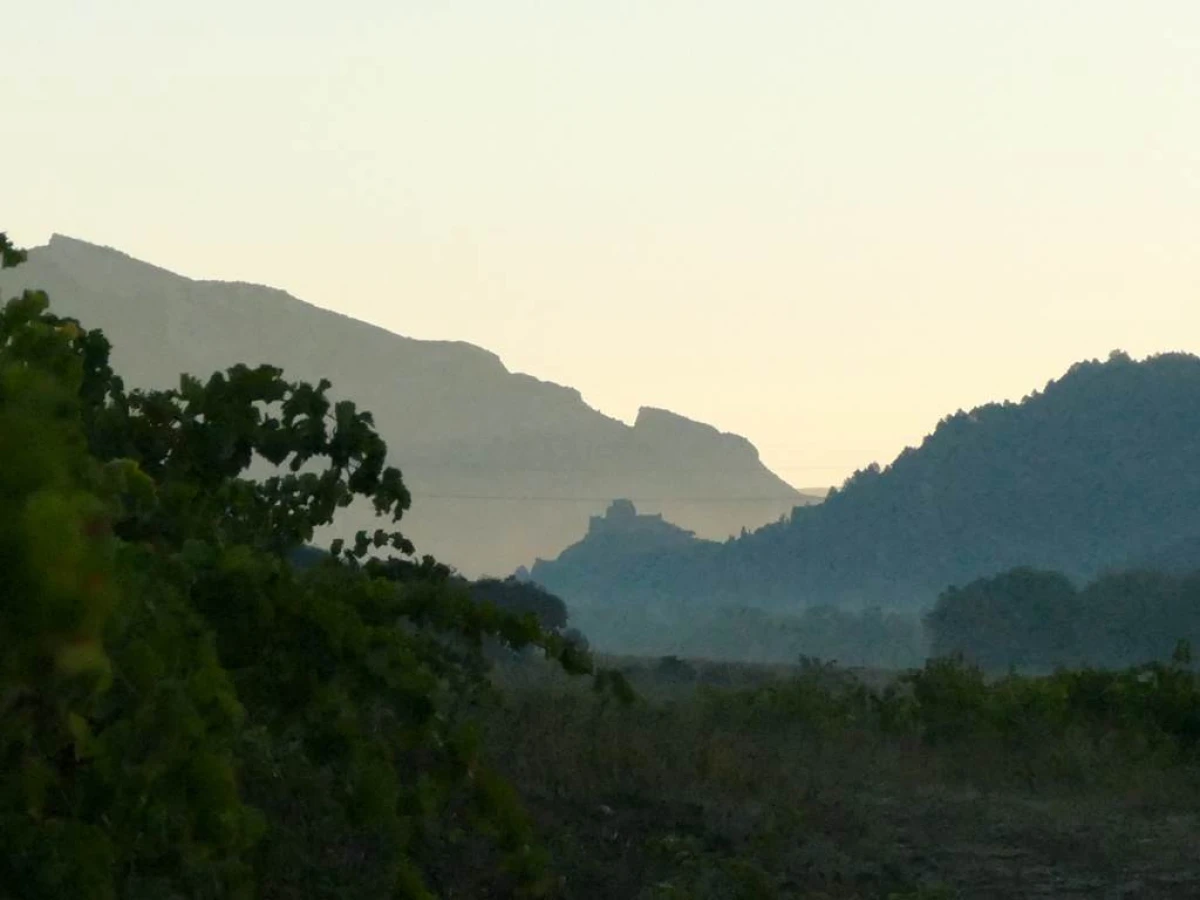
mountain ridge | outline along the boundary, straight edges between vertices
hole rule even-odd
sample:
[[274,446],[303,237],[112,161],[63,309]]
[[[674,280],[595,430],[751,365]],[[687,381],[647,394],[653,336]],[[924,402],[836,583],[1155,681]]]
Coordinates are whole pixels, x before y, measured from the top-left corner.
[[905,448],[890,465],[861,468],[820,505],[796,508],[789,517],[720,544],[698,542],[666,552],[641,552],[633,541],[621,546],[609,533],[603,546],[584,538],[554,560],[539,560],[529,576],[587,613],[594,632],[601,636],[606,612],[628,618],[628,609],[670,608],[681,618],[718,607],[744,605],[785,612],[820,604],[918,609],[930,606],[944,588],[1021,566],[1051,569],[1083,581],[1134,560],[1173,555],[1185,560],[1200,531],[1200,358],[1184,353],[1162,353],[1137,362],[1116,351],[1105,361],[1083,361],[1018,402],[991,403],[944,417],[918,447]]
[[[589,406],[577,389],[508,369],[496,353],[464,341],[424,341],[295,298],[288,291],[250,283],[187,278],[123,252],[57,233],[47,245],[30,249],[28,263],[0,276],[5,298],[25,287],[46,289],[54,311],[104,331],[114,346],[113,363],[132,387],[176,387],[181,372],[202,376],[238,363],[278,365],[292,379],[332,381],[331,396],[349,398],[371,412],[415,499],[402,525],[423,552],[431,552],[469,574],[504,574],[531,559],[558,553],[610,499],[627,496],[654,498],[651,505],[699,533],[719,537],[780,517],[796,505],[814,501],[768,470],[750,441],[667,411],[644,406],[630,425]],[[340,529],[371,526],[370,516],[354,514],[339,519]]]

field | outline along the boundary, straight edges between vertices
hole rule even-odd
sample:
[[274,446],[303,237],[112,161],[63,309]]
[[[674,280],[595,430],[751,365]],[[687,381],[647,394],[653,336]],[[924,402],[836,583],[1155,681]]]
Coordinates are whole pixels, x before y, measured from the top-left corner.
[[[850,673],[812,662],[798,669],[625,659],[604,661],[625,670],[640,696],[626,708],[538,664],[501,666],[504,703],[482,711],[492,764],[514,781],[552,858],[558,895],[570,898],[1156,898],[1200,896],[1200,770],[1188,730],[1195,724],[1172,714],[1194,709],[1193,675],[1170,667],[1108,678],[1106,705],[1054,693],[1052,679],[1026,679],[1014,688],[991,682],[982,689],[970,668],[947,665],[907,688],[888,672]],[[1130,716],[1117,698],[1120,685],[1138,685],[1173,698],[1168,727]],[[460,868],[448,867],[442,889],[447,896],[476,896]],[[1079,698],[1095,682],[1076,681]],[[1039,696],[1058,698],[1039,709]]]

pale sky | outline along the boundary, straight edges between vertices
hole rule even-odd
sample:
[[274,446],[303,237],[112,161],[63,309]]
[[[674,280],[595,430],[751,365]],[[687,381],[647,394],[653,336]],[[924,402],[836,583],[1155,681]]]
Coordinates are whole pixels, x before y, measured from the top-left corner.
[[721,2],[526,2],[239,0],[1,0],[0,228],[28,247],[58,232],[114,247],[188,276],[260,282],[412,337],[466,340],[497,352],[511,369],[577,387],[592,406],[628,422],[640,405],[662,406],[752,439],[768,465],[797,487],[838,483],[853,470],[919,442],[943,414],[996,399],[1018,399],[1083,358],[1200,349],[1200,3],[1195,0],[950,0]]

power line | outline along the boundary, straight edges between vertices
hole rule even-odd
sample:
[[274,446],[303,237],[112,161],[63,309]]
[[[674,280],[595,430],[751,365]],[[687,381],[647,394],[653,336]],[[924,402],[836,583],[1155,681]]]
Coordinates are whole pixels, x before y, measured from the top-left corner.
[[637,503],[787,503],[798,505],[795,501],[816,495],[806,494],[796,497],[644,497],[617,495],[584,497],[556,496],[513,496],[470,494],[439,494],[423,493],[418,489],[411,491],[413,498],[423,500],[457,500],[480,501],[524,502],[610,503],[615,500],[622,499]]

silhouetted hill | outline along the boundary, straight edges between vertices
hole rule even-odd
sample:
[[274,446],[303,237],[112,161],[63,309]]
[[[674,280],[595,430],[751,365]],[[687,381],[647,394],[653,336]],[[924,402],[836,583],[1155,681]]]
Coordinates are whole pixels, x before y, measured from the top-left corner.
[[[307,304],[279,290],[247,284],[192,280],[84,241],[55,236],[47,246],[31,250],[27,264],[5,272],[0,284],[5,299],[24,286],[46,289],[55,310],[104,330],[114,345],[114,364],[132,386],[175,387],[181,371],[201,375],[238,363],[279,365],[291,379],[331,379],[334,396],[350,398],[375,414],[375,421],[415,498],[404,528],[419,546],[471,574],[509,572],[530,558],[557,554],[612,497],[633,496],[703,535],[719,537],[778,518],[798,503],[812,502],[766,469],[750,442],[662,410],[642,409],[632,427],[589,408],[576,390],[508,371],[495,354],[466,343],[416,340]],[[350,511],[340,525],[355,528],[368,524],[368,516]]]
[[991,404],[945,418],[918,449],[907,448],[886,470],[873,466],[857,473],[820,505],[796,509],[788,520],[721,544],[694,542],[682,548],[639,551],[637,536],[601,545],[591,536],[552,562],[538,561],[530,575],[575,608],[627,610],[673,609],[689,616],[716,607],[749,605],[778,611],[825,603],[911,608],[928,607],[945,587],[1019,566],[1053,569],[1081,581],[1131,561],[1188,555],[1191,540],[1200,533],[1200,359],[1186,354],[1160,355],[1139,363],[1115,353],[1107,362],[1083,362],[1019,403]]

